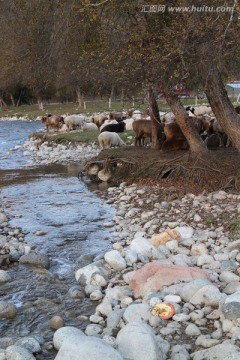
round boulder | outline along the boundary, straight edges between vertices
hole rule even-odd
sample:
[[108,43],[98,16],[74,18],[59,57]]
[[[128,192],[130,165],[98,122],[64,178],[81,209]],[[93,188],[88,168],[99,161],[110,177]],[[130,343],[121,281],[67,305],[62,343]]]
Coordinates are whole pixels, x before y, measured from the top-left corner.
[[0,301],[0,318],[3,318],[10,319],[15,317],[17,313],[17,309],[16,306],[8,302],[4,301]]

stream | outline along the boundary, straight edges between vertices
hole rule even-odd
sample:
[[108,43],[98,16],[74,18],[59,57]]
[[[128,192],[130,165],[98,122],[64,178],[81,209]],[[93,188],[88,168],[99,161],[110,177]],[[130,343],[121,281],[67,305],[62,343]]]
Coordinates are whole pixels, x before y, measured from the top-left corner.
[[[44,130],[40,121],[0,121],[0,204],[9,218],[9,226],[22,229],[26,242],[32,249],[45,254],[50,258],[50,270],[36,268],[16,263],[10,265],[7,271],[10,275],[12,280],[0,286],[0,299],[8,301],[18,306],[18,315],[13,319],[0,321],[0,331],[1,337],[8,337],[16,340],[23,336],[38,334],[44,338],[45,345],[42,353],[37,355],[37,359],[54,359],[56,354],[51,345],[53,333],[49,325],[49,321],[53,315],[60,315],[64,320],[65,325],[72,325],[84,330],[88,323],[83,316],[88,316],[94,312],[95,304],[85,297],[81,299],[74,299],[69,296],[69,288],[78,285],[74,276],[76,269],[87,264],[91,259],[104,253],[110,247],[111,231],[104,227],[103,223],[110,220],[114,214],[114,210],[108,205],[94,192],[89,191],[85,183],[78,178],[79,164],[73,163],[66,165],[51,165],[31,168],[23,167],[26,160],[20,147],[31,132]],[[14,151],[10,150],[15,147]]]

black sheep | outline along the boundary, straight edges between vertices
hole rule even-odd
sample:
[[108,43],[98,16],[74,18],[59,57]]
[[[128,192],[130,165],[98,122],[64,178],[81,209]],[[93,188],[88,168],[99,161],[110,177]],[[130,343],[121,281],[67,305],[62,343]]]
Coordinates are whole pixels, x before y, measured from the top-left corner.
[[122,121],[117,124],[110,124],[106,125],[103,129],[102,127],[101,133],[105,131],[112,132],[121,133],[119,132],[124,132],[126,124]]

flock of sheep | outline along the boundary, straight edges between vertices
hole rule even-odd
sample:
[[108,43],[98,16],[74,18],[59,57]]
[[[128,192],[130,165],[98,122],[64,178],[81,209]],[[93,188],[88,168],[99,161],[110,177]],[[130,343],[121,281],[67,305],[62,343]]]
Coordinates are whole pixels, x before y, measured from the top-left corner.
[[[130,110],[127,112],[118,112],[102,113],[87,117],[83,115],[71,115],[64,117],[56,115],[50,115],[42,117],[42,122],[45,126],[47,131],[51,128],[61,131],[71,131],[77,129],[84,131],[100,131],[98,138],[99,144],[102,149],[117,146],[121,146],[125,144],[118,134],[128,130],[133,130],[135,133],[135,145],[144,146],[145,142],[147,138],[151,139],[152,133],[152,126],[149,114],[136,110]],[[226,137],[215,117],[212,111],[211,107],[203,105],[195,108],[188,106],[186,110],[189,119],[195,127],[202,138],[208,147],[228,146],[230,142],[227,142]],[[163,140],[162,150],[169,150],[188,149],[188,144],[186,139],[176,121],[173,112],[164,113],[159,111],[160,121],[162,125],[164,142]],[[240,113],[240,106],[235,110]]]

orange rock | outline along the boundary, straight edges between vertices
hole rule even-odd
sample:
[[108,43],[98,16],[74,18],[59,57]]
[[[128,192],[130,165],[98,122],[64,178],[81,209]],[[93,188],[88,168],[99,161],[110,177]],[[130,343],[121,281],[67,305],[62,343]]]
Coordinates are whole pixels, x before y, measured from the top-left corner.
[[158,247],[158,246],[166,244],[166,242],[168,242],[171,238],[171,236],[166,232],[162,232],[164,233],[158,234],[153,235],[151,239],[151,243],[156,247]]
[[173,229],[169,229],[168,227],[167,232],[170,236],[171,238],[172,239],[179,240],[181,239],[181,235],[180,234],[177,230]]

